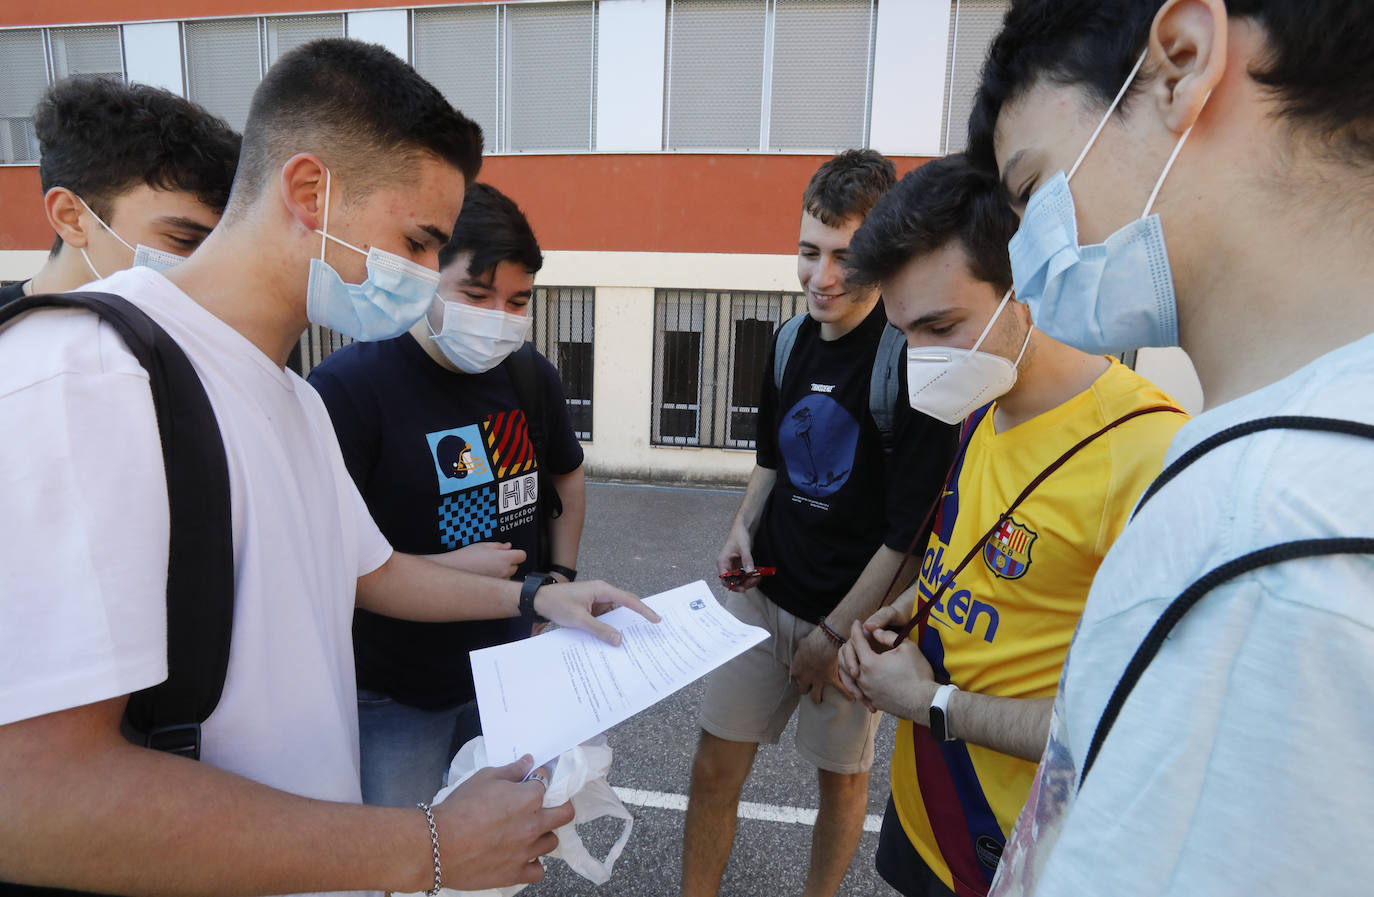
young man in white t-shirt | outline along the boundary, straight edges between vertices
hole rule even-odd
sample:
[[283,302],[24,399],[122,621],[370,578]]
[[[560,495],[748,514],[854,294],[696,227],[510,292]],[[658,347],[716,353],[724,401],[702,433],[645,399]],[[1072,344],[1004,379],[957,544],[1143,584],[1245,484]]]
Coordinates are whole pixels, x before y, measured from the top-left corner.
[[[971,130],[970,153],[999,174],[1023,220],[1010,248],[1016,291],[1048,333],[1087,350],[1181,344],[1201,379],[1208,410],[1180,430],[1165,460],[1166,470],[1204,440],[1245,422],[1284,415],[1374,424],[1374,258],[1369,249],[1374,217],[1374,67],[1369,52],[1374,5],[1337,0],[1121,0],[1098,4],[1017,2],[990,50]],[[1000,864],[993,895],[1368,894],[1368,877],[1350,848],[1374,837],[1374,720],[1367,707],[1374,673],[1374,563],[1366,553],[1282,560],[1264,550],[1293,541],[1374,536],[1374,442],[1348,433],[1269,428],[1214,447],[1146,497],[1099,570],[1066,663],[1040,773]],[[1110,698],[1165,610],[1211,572],[1256,552],[1269,563],[1212,586],[1140,657],[1153,657],[1121,704]],[[1103,725],[1108,705],[1120,707],[1113,726]]]
[[432,300],[438,254],[480,164],[481,132],[408,66],[378,46],[337,39],[310,43],[282,57],[255,92],[234,189],[224,219],[199,251],[165,275],[139,267],[91,285],[137,304],[173,336],[195,365],[218,418],[229,466],[235,575],[234,625],[224,695],[203,728],[201,764],[130,745],[119,732],[127,695],[166,678],[167,495],[147,376],[114,332],[92,315],[62,310],[31,313],[0,335],[0,587],[0,880],[117,893],[278,893],[298,891],[477,889],[542,879],[538,858],[557,843],[551,831],[573,817],[570,805],[543,810],[541,782],[523,782],[530,759],[480,773],[434,811],[358,807],[358,736],[350,627],[355,606],[421,621],[537,614],[617,640],[592,614],[615,601],[649,613],[636,598],[602,583],[551,585],[522,597],[520,584],[466,573],[392,551],[371,520],[345,468],[323,404],[309,385],[283,368],[308,319],[366,340],[398,335],[421,316]]

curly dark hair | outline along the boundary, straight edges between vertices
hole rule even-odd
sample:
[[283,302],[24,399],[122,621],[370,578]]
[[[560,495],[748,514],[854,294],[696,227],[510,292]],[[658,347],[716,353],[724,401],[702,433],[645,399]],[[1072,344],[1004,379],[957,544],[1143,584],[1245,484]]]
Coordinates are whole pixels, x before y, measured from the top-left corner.
[[[1324,149],[1353,164],[1366,165],[1374,158],[1374,56],[1367,47],[1374,38],[1374,4],[1349,0],[1226,0],[1229,15],[1257,22],[1265,31],[1269,51],[1249,75],[1274,93],[1284,114],[1317,135]],[[1149,31],[1163,0],[1015,0],[988,54],[969,127],[969,155],[978,166],[996,168],[992,137],[1001,108],[1043,78],[1057,84],[1081,87],[1105,109],[1125,80],[1147,42]],[[1123,97],[1123,112],[1133,91]]]
[[481,168],[483,141],[480,127],[450,105],[441,92],[395,55],[379,45],[343,38],[315,40],[286,53],[273,65],[255,91],[245,127],[243,154],[230,208],[231,216],[253,201],[284,162],[297,152],[316,152],[334,172],[363,187],[403,180],[420,153],[430,153],[459,169],[469,183],[475,180]]
[[[226,206],[239,157],[241,138],[221,119],[193,103],[166,90],[142,84],[127,84],[109,77],[76,77],[61,80],[46,90],[35,109],[34,124],[41,151],[39,170],[43,191],[62,186],[77,194],[99,215],[108,221],[114,198],[141,184],[160,189],[190,192],[219,214]],[[53,251],[62,244],[59,237]]]
[[803,194],[803,210],[832,228],[851,217],[863,218],[874,206],[880,196],[896,182],[896,170],[892,161],[872,149],[849,149],[822,164],[811,178]]
[[880,199],[851,239],[846,258],[849,283],[862,286],[874,284],[894,276],[913,259],[932,253],[957,240],[967,255],[971,275],[1003,291],[1011,287],[1012,277],[1007,245],[1018,226],[1018,218],[1007,204],[998,177],[971,164],[964,154],[955,154],[926,163],[905,176]]
[[462,207],[449,240],[439,252],[440,268],[446,268],[457,255],[470,251],[473,255],[468,267],[470,276],[483,277],[503,261],[516,261],[532,273],[538,272],[543,264],[542,252],[526,217],[515,202],[495,188],[485,183],[473,183],[467,187]]

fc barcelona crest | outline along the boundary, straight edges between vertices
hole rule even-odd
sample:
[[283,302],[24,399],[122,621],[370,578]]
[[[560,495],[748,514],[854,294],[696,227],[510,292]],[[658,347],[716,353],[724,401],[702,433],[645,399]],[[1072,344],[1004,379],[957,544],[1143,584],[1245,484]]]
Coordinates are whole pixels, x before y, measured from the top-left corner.
[[985,544],[983,550],[983,557],[988,567],[996,576],[1007,579],[1016,579],[1023,576],[1031,563],[1031,549],[1038,535],[1033,530],[1008,518]]

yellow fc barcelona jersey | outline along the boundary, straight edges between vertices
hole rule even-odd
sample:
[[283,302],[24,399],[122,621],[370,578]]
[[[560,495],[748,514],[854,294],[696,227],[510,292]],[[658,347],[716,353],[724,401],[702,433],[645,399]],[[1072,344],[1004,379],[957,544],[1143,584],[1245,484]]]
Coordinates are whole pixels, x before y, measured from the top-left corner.
[[[1136,500],[1160,470],[1167,446],[1187,416],[1165,411],[1134,418],[1090,444],[1044,481],[953,580],[931,613],[922,649],[934,669],[965,691],[1011,698],[1053,697],[1071,638],[1098,566],[1127,521]],[[923,727],[900,721],[891,766],[893,800],[905,832],[930,868],[958,894],[986,894],[1007,835],[1028,795],[1036,764],[961,741],[937,744]],[[1030,481],[1076,443],[1132,410],[1176,401],[1116,360],[1087,390],[1055,408],[1004,433],[997,433],[991,409],[977,422],[940,507],[917,585],[925,602]]]

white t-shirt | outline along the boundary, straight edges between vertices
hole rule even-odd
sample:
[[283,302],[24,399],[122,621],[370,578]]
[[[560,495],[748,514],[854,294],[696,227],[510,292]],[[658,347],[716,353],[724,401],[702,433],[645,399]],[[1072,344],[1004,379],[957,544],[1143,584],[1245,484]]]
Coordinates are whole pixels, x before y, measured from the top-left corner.
[[[1361,849],[1374,838],[1374,561],[1367,555],[1296,560],[1254,571],[1208,594],[1179,622],[1129,697],[1079,793],[1081,766],[1104,708],[1126,665],[1166,606],[1208,571],[1250,552],[1290,540],[1374,535],[1374,441],[1346,435],[1280,430],[1259,433],[1219,447],[1163,487],[1124,531],[1097,574],[1061,680],[1049,742],[1035,785],[1004,853],[991,895],[1283,895],[1366,895],[1371,891]],[[1310,415],[1374,423],[1374,335],[1326,355],[1281,381],[1195,418],[1175,438],[1165,464],[1214,433],[1241,422],[1272,415]]]
[[[47,310],[29,314],[0,332],[0,612],[0,725],[122,695],[166,679],[165,581],[169,524],[162,454],[146,374],[113,329],[85,311]],[[358,739],[351,629],[357,578],[383,564],[392,551],[373,523],[346,470],[324,405],[304,380],[279,368],[248,340],[150,269],[136,268],[86,287],[123,296],[150,314],[176,339],[199,373],[215,411],[225,445],[231,487],[236,591],[230,660],[222,700],[203,728],[203,761],[274,787],[317,799],[359,802]]]

